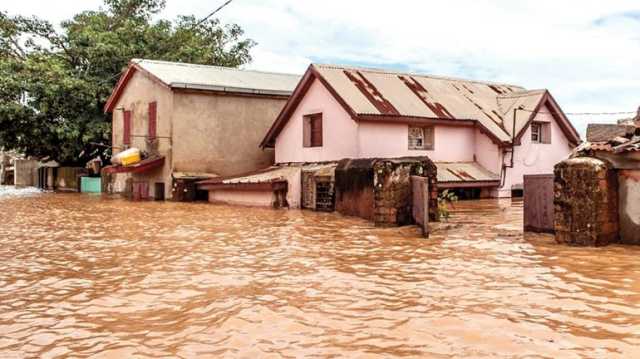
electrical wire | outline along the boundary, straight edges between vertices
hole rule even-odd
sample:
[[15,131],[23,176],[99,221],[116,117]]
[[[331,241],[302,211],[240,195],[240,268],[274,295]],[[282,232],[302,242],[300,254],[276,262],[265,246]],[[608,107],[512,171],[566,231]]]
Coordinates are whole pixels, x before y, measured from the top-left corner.
[[232,2],[234,0],[227,0],[227,1],[213,11],[208,15],[193,26],[193,28],[196,28],[207,20],[212,16],[224,8]]
[[[565,115],[570,116],[585,116],[616,115],[624,115],[635,114],[638,112],[632,111],[622,111],[618,112],[582,112],[568,113],[564,113]],[[535,113],[534,112],[542,114],[561,114],[557,112],[550,112],[538,111],[526,109],[518,108],[517,111],[522,111],[526,112]]]

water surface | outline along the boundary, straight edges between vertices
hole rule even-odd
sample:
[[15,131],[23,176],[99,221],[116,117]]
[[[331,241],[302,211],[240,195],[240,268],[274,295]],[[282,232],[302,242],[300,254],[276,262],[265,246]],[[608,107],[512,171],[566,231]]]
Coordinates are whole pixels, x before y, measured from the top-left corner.
[[201,204],[137,203],[80,194],[46,194],[0,196],[0,357],[84,358],[231,357],[255,358],[284,357],[463,357],[632,358],[640,355],[640,249],[634,247],[570,248],[554,244],[551,236],[522,236],[522,202],[489,200],[457,203],[452,219],[427,240],[418,237],[417,228],[377,229],[364,220],[314,212],[259,209]]

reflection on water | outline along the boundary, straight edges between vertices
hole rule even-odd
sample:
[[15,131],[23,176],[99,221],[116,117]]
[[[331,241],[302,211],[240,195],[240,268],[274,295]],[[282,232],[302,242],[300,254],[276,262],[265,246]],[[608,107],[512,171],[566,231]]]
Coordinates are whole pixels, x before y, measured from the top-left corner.
[[334,214],[227,207],[204,204],[138,203],[80,195],[42,194],[34,196],[0,198],[0,357],[95,357],[112,358],[141,357],[297,357],[310,356],[388,357],[393,355],[413,357],[618,357],[631,358],[640,356],[640,249],[617,246],[594,249],[557,247],[549,236],[525,236],[520,233],[522,205],[490,200],[457,204],[450,224],[427,240],[419,238],[416,228],[375,229],[367,222]]

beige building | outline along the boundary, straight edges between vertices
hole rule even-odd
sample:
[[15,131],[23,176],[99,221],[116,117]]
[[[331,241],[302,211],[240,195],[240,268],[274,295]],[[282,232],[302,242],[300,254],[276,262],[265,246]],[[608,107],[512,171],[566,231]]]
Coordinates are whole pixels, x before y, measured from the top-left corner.
[[300,79],[297,75],[252,71],[212,66],[134,59],[119,81],[105,107],[105,112],[112,113],[112,143],[114,155],[125,149],[136,147],[144,152],[144,161],[132,166],[112,166],[105,169],[111,178],[109,186],[113,192],[130,192],[134,198],[147,199],[179,198],[188,190],[175,184],[221,176],[236,175],[267,167],[274,162],[274,152],[261,150],[258,146],[265,133],[278,115]]

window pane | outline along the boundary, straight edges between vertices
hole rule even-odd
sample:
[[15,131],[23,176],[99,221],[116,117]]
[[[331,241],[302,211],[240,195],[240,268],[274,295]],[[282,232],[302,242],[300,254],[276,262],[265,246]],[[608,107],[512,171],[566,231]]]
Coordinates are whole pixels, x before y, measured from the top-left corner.
[[425,128],[419,127],[409,127],[409,149],[425,149]]

